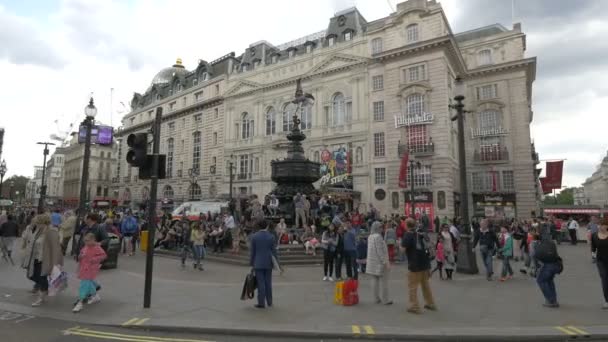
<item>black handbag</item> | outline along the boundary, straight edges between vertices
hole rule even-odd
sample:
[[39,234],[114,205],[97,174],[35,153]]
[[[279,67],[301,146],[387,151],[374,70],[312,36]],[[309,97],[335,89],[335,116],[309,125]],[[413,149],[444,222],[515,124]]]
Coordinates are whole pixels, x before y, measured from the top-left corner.
[[255,274],[255,271],[252,269],[246,276],[243,287],[241,295],[241,300],[253,299],[255,295],[255,291],[257,287],[257,282]]

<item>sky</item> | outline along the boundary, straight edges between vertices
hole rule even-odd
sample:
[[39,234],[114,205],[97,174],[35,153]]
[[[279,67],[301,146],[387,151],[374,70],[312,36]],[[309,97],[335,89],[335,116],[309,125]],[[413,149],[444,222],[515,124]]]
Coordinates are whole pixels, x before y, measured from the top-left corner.
[[[233,51],[239,54],[254,41],[266,40],[276,45],[325,29],[329,19],[336,11],[356,5],[368,21],[387,16],[399,0],[262,0],[256,1],[158,0],[0,0],[0,117],[0,126],[6,129],[2,158],[6,160],[9,174],[33,176],[33,166],[42,164],[42,147],[35,142],[49,140],[51,134],[62,136],[84,119],[84,108],[92,94],[99,112],[96,120],[118,127],[134,92],[144,92],[157,71],[173,64],[177,57],[182,58],[186,68],[193,69],[199,59],[211,61]],[[602,79],[608,72],[608,2],[600,0],[440,0],[454,33],[496,23],[510,28],[513,22],[520,22],[527,37],[527,57],[537,56],[537,76],[533,90],[533,112],[532,137],[542,159],[565,159],[564,186],[578,186],[592,173],[608,149],[604,133],[608,124],[608,83]]]

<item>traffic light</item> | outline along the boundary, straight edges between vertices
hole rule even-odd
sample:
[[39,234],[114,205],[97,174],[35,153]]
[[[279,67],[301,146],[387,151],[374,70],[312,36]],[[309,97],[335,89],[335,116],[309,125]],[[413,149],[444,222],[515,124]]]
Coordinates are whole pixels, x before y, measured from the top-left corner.
[[127,145],[129,146],[129,150],[126,156],[126,161],[132,166],[140,168],[145,168],[147,163],[147,150],[148,148],[147,133],[135,133],[129,135],[127,139]]

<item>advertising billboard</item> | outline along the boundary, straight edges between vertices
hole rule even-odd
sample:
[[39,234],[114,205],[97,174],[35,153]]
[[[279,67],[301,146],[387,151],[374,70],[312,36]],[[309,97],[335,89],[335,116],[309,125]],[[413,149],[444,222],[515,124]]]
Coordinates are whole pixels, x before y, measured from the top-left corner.
[[[91,131],[91,143],[101,145],[112,145],[113,141],[113,129],[111,126],[93,125]],[[86,137],[86,126],[80,126],[79,130],[78,143],[85,143]]]
[[351,158],[350,152],[346,144],[341,144],[339,145],[335,145],[320,152],[321,174],[322,177],[320,181],[321,185],[339,187],[343,187],[352,189]]

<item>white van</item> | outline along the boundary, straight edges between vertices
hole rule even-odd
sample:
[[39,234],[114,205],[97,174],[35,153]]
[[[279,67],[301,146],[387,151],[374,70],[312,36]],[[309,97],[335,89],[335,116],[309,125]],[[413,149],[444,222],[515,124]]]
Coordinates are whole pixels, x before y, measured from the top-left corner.
[[223,201],[191,201],[189,202],[185,202],[176,208],[172,213],[172,221],[181,220],[184,216],[190,221],[198,221],[201,214],[206,215],[210,212],[213,214],[217,214],[221,213],[223,208],[229,208],[229,202]]

